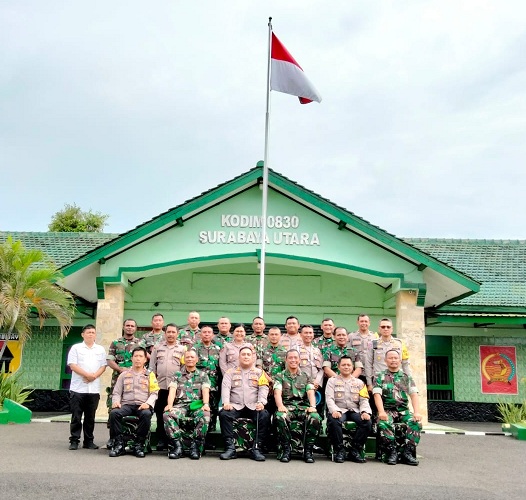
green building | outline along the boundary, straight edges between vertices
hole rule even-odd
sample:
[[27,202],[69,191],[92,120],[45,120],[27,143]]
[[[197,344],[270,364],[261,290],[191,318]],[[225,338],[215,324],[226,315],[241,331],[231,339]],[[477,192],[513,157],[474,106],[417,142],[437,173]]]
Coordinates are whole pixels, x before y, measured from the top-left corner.
[[[270,170],[269,177],[264,315],[267,325],[283,325],[286,317],[293,314],[303,323],[319,325],[324,317],[332,317],[336,324],[355,331],[357,314],[368,313],[373,331],[383,316],[394,320],[396,335],[408,345],[413,373],[431,419],[474,420],[494,419],[497,400],[520,401],[526,398],[525,384],[519,383],[526,365],[526,241],[514,241],[398,238],[276,172]],[[37,389],[33,409],[58,409],[65,405],[69,376],[65,363],[68,347],[79,340],[80,327],[88,323],[96,323],[99,343],[106,347],[121,334],[122,320],[130,317],[146,328],[154,312],[162,312],[166,321],[183,325],[190,310],[200,311],[202,322],[213,324],[224,314],[233,322],[250,323],[258,313],[262,167],[260,163],[254,168],[122,234],[0,232],[0,242],[11,235],[29,247],[43,250],[60,266],[65,278],[63,285],[76,295],[77,305],[75,327],[65,341],[60,340],[57,328],[50,323],[41,332],[35,327],[33,337],[24,347],[20,359],[25,381]],[[109,369],[104,376],[109,381]]]

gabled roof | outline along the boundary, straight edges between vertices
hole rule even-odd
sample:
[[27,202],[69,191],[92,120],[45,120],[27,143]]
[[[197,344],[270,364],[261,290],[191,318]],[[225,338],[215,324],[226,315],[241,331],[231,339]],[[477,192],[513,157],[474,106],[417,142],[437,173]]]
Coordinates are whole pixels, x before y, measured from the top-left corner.
[[482,284],[479,293],[462,299],[448,306],[443,307],[439,311],[477,311],[482,313],[490,311],[499,312],[500,308],[505,308],[508,312],[519,311],[526,312],[526,240],[480,240],[458,239],[425,239],[405,238],[406,242],[432,255],[451,266],[471,276]]
[[54,232],[14,232],[0,231],[0,243],[5,242],[10,235],[15,241],[20,240],[26,249],[37,250],[41,250],[54,262],[57,267],[61,268],[85,254],[116,238],[119,234],[103,233]]
[[[479,284],[468,276],[445,264],[429,254],[413,246],[338,205],[276,172],[269,168],[269,189],[274,189],[310,209],[320,213],[343,229],[348,229],[402,257],[418,265],[422,265],[456,283],[468,293],[473,293],[479,290]],[[66,276],[100,260],[124,251],[157,234],[177,225],[183,225],[185,220],[242,192],[262,182],[263,170],[262,161],[256,167],[232,179],[198,195],[123,234],[101,246],[80,256],[65,266],[63,271]]]

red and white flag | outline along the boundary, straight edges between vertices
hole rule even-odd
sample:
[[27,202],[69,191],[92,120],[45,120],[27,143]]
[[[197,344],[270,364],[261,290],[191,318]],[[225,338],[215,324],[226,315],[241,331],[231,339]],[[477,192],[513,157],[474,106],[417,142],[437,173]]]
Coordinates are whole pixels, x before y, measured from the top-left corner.
[[305,104],[312,102],[312,101],[321,102],[321,96],[309,80],[301,67],[293,57],[272,32],[271,53],[271,78],[270,89],[276,91],[292,95],[298,96],[300,103]]

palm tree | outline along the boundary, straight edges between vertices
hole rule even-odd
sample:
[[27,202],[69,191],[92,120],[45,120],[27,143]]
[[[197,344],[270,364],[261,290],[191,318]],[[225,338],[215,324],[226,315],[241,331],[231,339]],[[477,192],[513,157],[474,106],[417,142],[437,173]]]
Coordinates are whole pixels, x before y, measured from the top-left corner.
[[46,319],[52,317],[58,321],[62,338],[66,336],[71,326],[75,305],[73,296],[55,283],[63,277],[56,266],[47,259],[44,253],[38,250],[27,250],[20,241],[14,241],[10,236],[6,241],[0,245],[0,329],[8,328],[8,334],[16,330],[22,345],[31,335],[31,314],[37,312],[41,329]]

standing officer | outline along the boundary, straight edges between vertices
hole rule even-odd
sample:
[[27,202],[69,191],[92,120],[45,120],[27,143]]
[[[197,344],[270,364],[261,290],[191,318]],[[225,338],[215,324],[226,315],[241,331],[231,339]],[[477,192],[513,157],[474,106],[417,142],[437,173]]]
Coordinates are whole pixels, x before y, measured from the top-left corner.
[[239,354],[239,363],[237,367],[228,369],[224,375],[222,385],[222,393],[223,407],[219,414],[222,436],[225,442],[225,452],[220,455],[220,460],[228,460],[238,458],[234,441],[233,426],[235,420],[241,417],[247,417],[256,423],[256,434],[253,447],[250,451],[250,458],[256,461],[265,461],[265,457],[260,450],[266,438],[269,424],[269,414],[265,409],[269,388],[268,381],[262,369],[254,367],[253,346],[241,347]]
[[362,374],[363,365],[359,360],[357,351],[352,347],[348,345],[348,335],[347,330],[343,327],[337,327],[335,330],[335,342],[325,350],[323,367],[327,378],[336,376],[338,372],[338,365],[339,361],[342,356],[348,356],[352,359],[355,369],[353,376],[358,377]]
[[143,336],[141,345],[146,349],[148,357],[148,361],[150,359],[152,350],[155,345],[163,340],[164,316],[160,313],[155,313],[152,317],[151,324],[152,330],[144,335]]
[[377,341],[376,348],[373,343],[373,349],[367,350],[367,361],[365,365],[365,373],[367,381],[368,390],[372,391],[374,379],[378,373],[388,368],[385,361],[385,356],[388,351],[393,349],[399,352],[401,359],[401,365],[402,369],[407,375],[411,375],[409,356],[408,350],[403,342],[399,339],[392,336],[393,326],[392,321],[388,318],[382,318],[379,324],[380,337]]
[[[220,385],[221,375],[219,365],[220,345],[214,342],[214,333],[212,327],[206,325],[201,328],[201,339],[195,343],[193,347],[198,354],[197,369],[204,372],[208,375],[210,386],[209,402],[211,411],[210,422],[208,430],[209,433],[214,431],[216,426],[220,396]],[[207,441],[205,445],[208,449],[213,449],[216,447],[212,444],[212,440],[207,435]]]
[[[207,374],[196,369],[198,358],[197,352],[192,348],[185,353],[185,364],[182,369],[175,374],[170,385],[167,403],[163,417],[166,433],[169,437],[168,444],[168,459],[179,459],[182,455],[180,420],[190,416],[195,422],[189,454],[190,459],[196,460],[200,458],[210,418],[209,392],[210,384]],[[190,404],[202,401],[203,407],[194,410]]]
[[318,348],[319,348],[323,355],[323,353],[328,347],[333,344],[334,340],[333,336],[335,327],[334,321],[330,318],[324,318],[321,324],[322,335],[314,340],[313,341],[313,345]]
[[357,427],[351,450],[348,456],[349,460],[356,463],[362,463],[366,461],[362,456],[363,449],[372,427],[371,417],[372,413],[369,403],[369,395],[364,382],[352,376],[353,366],[351,358],[343,355],[338,362],[339,374],[329,379],[326,388],[325,396],[328,410],[327,417],[327,432],[335,453],[334,458],[334,463],[344,463],[344,449],[342,424],[347,421],[353,421]]
[[142,347],[135,347],[132,353],[132,367],[126,370],[119,376],[112,395],[112,410],[110,414],[110,436],[114,444],[109,454],[110,457],[117,457],[125,453],[125,448],[121,429],[123,417],[133,415],[139,418],[137,430],[137,441],[134,452],[136,457],[145,458],[144,444],[150,428],[151,419],[159,388],[155,374],[145,368],[147,357],[146,349]]
[[[358,353],[358,358],[365,368],[367,361],[367,353],[373,349],[373,342],[378,339],[378,334],[369,330],[370,324],[370,319],[368,315],[364,314],[360,314],[357,318],[358,330],[355,331],[348,334],[348,339],[349,343]],[[365,382],[365,377],[363,379]]]
[[223,347],[225,343],[233,341],[232,335],[230,331],[231,327],[231,322],[229,318],[224,316],[219,318],[217,326],[218,328],[218,333],[213,341],[220,345],[220,347]]
[[285,348],[287,351],[294,348],[301,342],[301,338],[299,334],[299,330],[300,324],[298,318],[294,316],[290,316],[286,318],[285,327],[286,333],[282,335],[280,342]]
[[[407,430],[404,439],[404,444],[401,450],[401,461],[408,465],[417,466],[419,462],[416,458],[416,447],[419,443],[422,417],[420,413],[419,404],[418,390],[413,379],[401,369],[401,357],[398,350],[389,350],[384,357],[387,369],[379,373],[376,378],[373,393],[378,412],[378,428],[382,445],[387,453],[387,464],[392,465],[397,465],[398,452],[396,444],[394,424],[401,422],[407,424]],[[414,412],[410,412],[408,402],[410,397]]]
[[168,400],[169,386],[173,379],[174,374],[180,370],[183,356],[187,348],[177,342],[178,328],[174,323],[169,323],[164,334],[164,340],[154,346],[152,350],[149,365],[149,369],[155,373],[160,387],[157,400],[154,409],[156,415],[157,425],[156,433],[157,437],[157,451],[162,451],[166,449],[166,444],[167,438],[164,427],[163,412]]
[[264,332],[266,327],[264,319],[258,316],[253,319],[252,328],[253,333],[245,339],[247,342],[251,343],[254,347],[257,359],[261,359],[261,355],[264,349],[268,346],[269,342],[267,335],[266,336]]
[[305,428],[303,433],[304,451],[304,462],[309,463],[314,463],[313,452],[314,445],[321,429],[321,417],[316,411],[314,384],[307,374],[301,371],[299,367],[300,361],[298,351],[294,349],[288,351],[286,355],[286,369],[274,377],[274,393],[277,409],[275,417],[277,422],[277,429],[282,447],[280,461],[286,463],[290,461],[291,450],[292,430]]
[[200,314],[196,311],[191,311],[188,316],[187,320],[188,324],[183,328],[179,331],[178,338],[179,343],[183,345],[188,347],[192,346],[195,342],[199,340],[201,331],[199,327],[200,319]]

